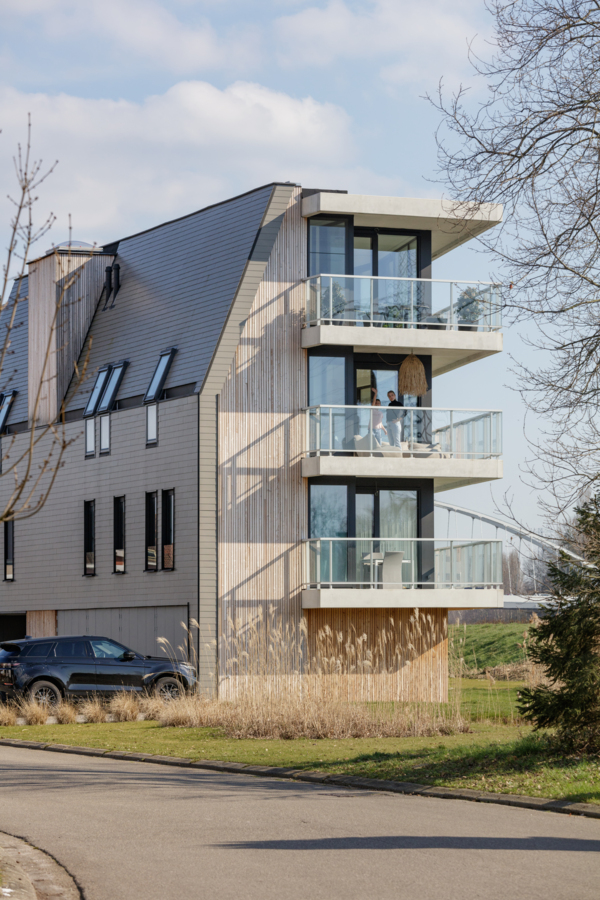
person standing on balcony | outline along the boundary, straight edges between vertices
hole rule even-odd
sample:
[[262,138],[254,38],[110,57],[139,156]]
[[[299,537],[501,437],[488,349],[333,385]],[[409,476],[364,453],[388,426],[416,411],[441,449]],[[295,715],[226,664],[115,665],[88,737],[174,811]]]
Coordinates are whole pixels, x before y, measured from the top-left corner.
[[386,414],[387,423],[390,434],[390,445],[400,448],[402,440],[402,420],[401,405],[396,398],[395,392],[390,390],[387,395],[389,401],[388,406],[388,410]]
[[372,414],[372,430],[373,436],[377,445],[380,446],[383,438],[383,434],[387,435],[387,431],[383,423],[384,414],[381,406],[381,402],[379,399],[375,398],[372,405],[374,408]]

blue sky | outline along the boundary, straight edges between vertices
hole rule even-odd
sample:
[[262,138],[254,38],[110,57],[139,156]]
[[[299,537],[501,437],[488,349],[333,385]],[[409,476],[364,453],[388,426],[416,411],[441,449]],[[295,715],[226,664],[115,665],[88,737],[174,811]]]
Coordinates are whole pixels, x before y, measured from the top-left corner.
[[[0,0],[0,198],[12,190],[11,159],[18,141],[24,138],[27,112],[32,113],[34,152],[48,162],[59,159],[56,171],[40,191],[39,218],[51,209],[58,217],[48,244],[66,239],[70,212],[75,238],[100,243],[129,234],[273,180],[293,180],[312,187],[346,188],[352,192],[434,197],[443,191],[429,180],[434,177],[436,114],[422,96],[435,91],[441,77],[449,88],[470,80],[466,43],[472,39],[483,54],[491,23],[481,0],[422,0],[417,4],[403,0],[253,0],[14,0]],[[505,409],[505,480],[493,490],[499,502],[505,489],[516,493],[518,514],[535,524],[535,497],[518,481],[518,465],[527,453],[522,434],[523,408],[519,397],[503,386],[511,383],[506,354],[437,379],[435,405]],[[433,276],[487,280],[492,261],[463,249],[438,262]],[[439,498],[491,512],[494,505],[487,485],[451,492]],[[516,328],[506,330],[506,346],[518,357],[525,353]],[[5,203],[1,226],[9,219]]]

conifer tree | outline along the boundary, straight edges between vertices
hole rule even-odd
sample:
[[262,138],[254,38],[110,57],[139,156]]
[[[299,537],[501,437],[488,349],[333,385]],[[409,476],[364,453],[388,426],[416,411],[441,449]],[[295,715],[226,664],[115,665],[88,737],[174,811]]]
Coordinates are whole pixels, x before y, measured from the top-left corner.
[[530,632],[530,658],[543,667],[550,684],[522,690],[518,710],[537,728],[556,728],[556,741],[565,749],[592,751],[600,749],[600,493],[576,510],[576,529],[586,561],[578,561],[561,552],[559,561],[549,564],[548,570],[552,586],[552,600],[545,605],[546,613],[537,627]]

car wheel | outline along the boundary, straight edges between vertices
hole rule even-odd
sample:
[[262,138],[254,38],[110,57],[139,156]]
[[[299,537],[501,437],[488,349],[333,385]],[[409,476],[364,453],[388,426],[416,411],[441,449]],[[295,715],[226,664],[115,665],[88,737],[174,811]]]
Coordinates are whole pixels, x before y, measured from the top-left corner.
[[180,681],[173,677],[166,677],[160,679],[157,683],[155,689],[156,695],[165,701],[177,699],[183,695],[184,689]]
[[30,688],[29,693],[30,698],[42,705],[50,707],[55,707],[60,703],[62,698],[60,690],[53,683],[46,681],[38,681]]

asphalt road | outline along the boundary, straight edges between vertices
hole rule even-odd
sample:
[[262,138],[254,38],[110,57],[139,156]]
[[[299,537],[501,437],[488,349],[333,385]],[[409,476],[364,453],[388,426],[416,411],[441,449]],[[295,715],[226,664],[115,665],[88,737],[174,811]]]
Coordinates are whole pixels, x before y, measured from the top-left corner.
[[338,900],[513,900],[597,900],[600,895],[600,820],[466,802],[357,791],[237,775],[0,747],[0,830],[25,838],[57,858],[81,884],[87,900],[197,900]]

